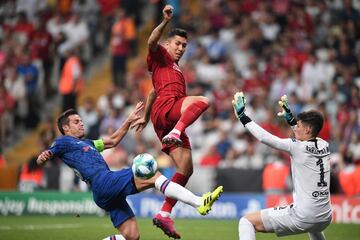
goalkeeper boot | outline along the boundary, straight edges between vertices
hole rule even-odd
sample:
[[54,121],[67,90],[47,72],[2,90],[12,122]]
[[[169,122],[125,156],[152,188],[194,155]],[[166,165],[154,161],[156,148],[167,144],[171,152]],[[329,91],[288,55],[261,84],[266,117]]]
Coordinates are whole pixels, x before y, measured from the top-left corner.
[[163,136],[162,143],[168,145],[174,145],[172,144],[179,146],[183,143],[182,142],[180,138],[180,135],[174,132],[171,132],[168,134],[164,137]]
[[174,229],[174,224],[173,220],[169,217],[165,217],[161,216],[161,214],[157,213],[153,219],[153,224],[157,227],[161,229],[165,234],[171,238],[178,239],[180,239],[181,238],[179,234],[178,232],[177,234],[175,227]]
[[218,199],[223,191],[223,186],[219,186],[212,192],[210,192],[203,194],[201,200],[202,204],[201,206],[197,208],[198,212],[202,215],[207,215],[211,209],[212,206],[215,201],[218,200]]

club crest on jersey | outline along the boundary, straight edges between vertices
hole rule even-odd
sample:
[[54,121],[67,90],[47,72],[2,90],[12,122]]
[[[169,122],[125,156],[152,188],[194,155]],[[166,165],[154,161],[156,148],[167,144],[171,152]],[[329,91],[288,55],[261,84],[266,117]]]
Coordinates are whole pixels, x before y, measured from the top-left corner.
[[83,149],[84,152],[88,152],[88,151],[90,148],[90,146],[84,146]]
[[172,68],[177,71],[181,73],[182,73],[182,72],[179,67],[176,63],[173,63],[173,64]]

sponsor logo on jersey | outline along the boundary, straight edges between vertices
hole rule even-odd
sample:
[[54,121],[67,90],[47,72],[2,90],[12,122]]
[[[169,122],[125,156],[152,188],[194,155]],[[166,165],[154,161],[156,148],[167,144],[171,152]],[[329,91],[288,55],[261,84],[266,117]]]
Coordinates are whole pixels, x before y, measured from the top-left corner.
[[181,73],[182,73],[178,65],[174,63],[173,62],[172,68],[177,71]]
[[329,191],[314,191],[312,194],[312,196],[317,198],[318,197],[328,196],[329,195]]
[[84,146],[83,149],[84,152],[88,152],[88,151],[90,148],[90,146]]

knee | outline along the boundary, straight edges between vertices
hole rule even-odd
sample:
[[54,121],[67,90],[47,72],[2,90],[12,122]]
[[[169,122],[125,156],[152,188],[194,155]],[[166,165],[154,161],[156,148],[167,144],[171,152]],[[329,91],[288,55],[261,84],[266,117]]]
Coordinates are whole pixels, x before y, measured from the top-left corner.
[[239,230],[241,226],[252,226],[254,227],[252,223],[246,218],[246,216],[242,217],[241,217],[239,221]]
[[206,104],[207,108],[208,107],[210,103],[209,98],[202,96],[200,96],[199,99],[199,101],[204,102],[202,103]]

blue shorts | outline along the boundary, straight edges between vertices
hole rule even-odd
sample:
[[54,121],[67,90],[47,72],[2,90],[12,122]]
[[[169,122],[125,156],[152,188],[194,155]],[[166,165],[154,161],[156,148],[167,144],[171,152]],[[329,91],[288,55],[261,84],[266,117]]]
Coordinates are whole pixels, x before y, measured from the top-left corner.
[[109,212],[111,219],[113,223],[114,227],[117,227],[125,221],[130,218],[135,216],[132,210],[126,200],[126,196],[134,194],[139,192],[138,191],[135,186],[133,174],[131,168],[127,168],[119,171],[108,171],[99,173],[96,177],[96,180],[91,183],[91,188],[93,193],[93,197],[96,204],[103,209]]

